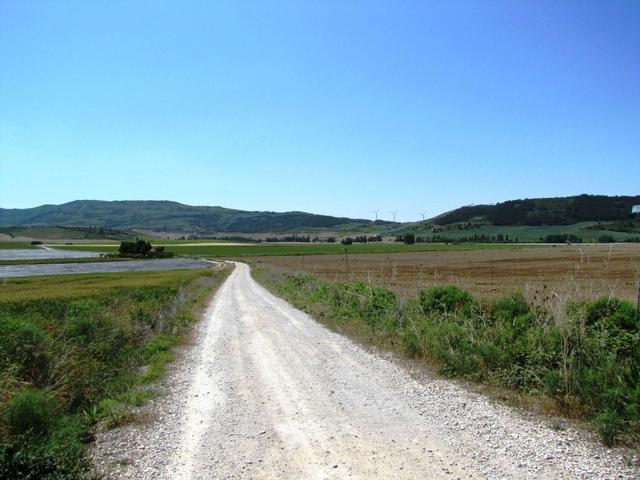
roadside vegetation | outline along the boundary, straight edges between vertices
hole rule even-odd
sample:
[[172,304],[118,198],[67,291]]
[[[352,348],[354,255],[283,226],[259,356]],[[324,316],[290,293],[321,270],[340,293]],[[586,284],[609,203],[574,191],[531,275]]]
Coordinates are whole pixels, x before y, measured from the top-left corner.
[[415,298],[400,298],[390,290],[373,286],[365,282],[337,282],[323,281],[308,275],[289,275],[262,268],[254,268],[254,277],[276,293],[332,328],[369,343],[398,352],[405,356],[426,361],[444,375],[503,387],[551,399],[556,411],[573,418],[587,419],[594,425],[607,445],[623,442],[637,443],[640,439],[640,327],[633,304],[614,298],[603,298],[593,301],[559,302],[544,288],[528,301],[519,293],[488,301],[479,301],[456,286],[436,287],[424,290]]
[[190,270],[143,273],[80,275],[25,278],[3,281],[0,291],[0,449],[0,478],[47,479],[82,479],[90,474],[86,451],[96,429],[113,427],[129,420],[131,407],[141,404],[153,394],[148,384],[160,376],[166,363],[171,359],[171,350],[192,325],[203,302],[227,274],[226,270]]

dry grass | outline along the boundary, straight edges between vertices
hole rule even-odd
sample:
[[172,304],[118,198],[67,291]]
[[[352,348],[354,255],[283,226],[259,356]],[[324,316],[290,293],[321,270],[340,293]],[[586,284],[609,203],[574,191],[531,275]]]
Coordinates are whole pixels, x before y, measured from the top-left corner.
[[[349,255],[348,259],[350,279],[368,282],[391,289],[402,296],[415,296],[419,290],[438,285],[453,284],[471,292],[479,298],[493,298],[517,291],[521,291],[534,302],[556,303],[560,311],[566,301],[580,298],[589,299],[604,295],[609,295],[635,302],[637,280],[640,269],[640,244],[589,245],[583,245],[548,247],[514,250],[447,251]],[[257,257],[254,261],[259,264],[292,273],[304,272],[329,280],[347,280],[347,269],[344,255],[307,255],[282,257]]]

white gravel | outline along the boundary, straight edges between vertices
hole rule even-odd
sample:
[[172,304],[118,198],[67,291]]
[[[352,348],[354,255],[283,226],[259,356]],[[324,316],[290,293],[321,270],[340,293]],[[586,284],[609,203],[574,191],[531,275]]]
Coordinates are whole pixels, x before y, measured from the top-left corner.
[[161,395],[137,411],[138,421],[98,435],[93,454],[96,470],[107,478],[163,479],[306,478],[466,478],[545,479],[574,478],[623,479],[640,478],[638,459],[624,449],[608,449],[597,443],[591,435],[571,427],[555,431],[544,419],[498,404],[455,383],[429,375],[417,380],[393,360],[372,354],[341,335],[333,333],[254,282],[246,265],[240,264],[221,287],[195,331],[193,344],[183,347],[159,388]]

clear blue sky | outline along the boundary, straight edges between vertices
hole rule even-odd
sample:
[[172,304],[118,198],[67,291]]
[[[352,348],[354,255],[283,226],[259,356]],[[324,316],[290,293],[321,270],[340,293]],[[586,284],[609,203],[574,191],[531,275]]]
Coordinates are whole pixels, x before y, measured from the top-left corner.
[[396,208],[400,220],[416,220],[424,209],[429,216],[465,204],[491,203],[516,198],[586,193],[640,194],[640,1],[632,1],[350,1],[196,2],[182,1],[39,1],[1,0],[0,5],[0,206],[13,208],[83,199],[170,199],[186,203],[258,210],[296,210],[368,218],[375,207],[387,219]]

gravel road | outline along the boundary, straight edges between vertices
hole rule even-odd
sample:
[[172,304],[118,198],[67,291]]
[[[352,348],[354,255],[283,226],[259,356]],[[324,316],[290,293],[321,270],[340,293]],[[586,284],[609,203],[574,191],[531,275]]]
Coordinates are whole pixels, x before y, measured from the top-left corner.
[[193,342],[182,349],[160,388],[161,395],[136,412],[137,422],[99,435],[92,453],[97,471],[107,478],[166,479],[190,479],[281,478],[302,479],[375,478],[391,479],[438,478],[447,479],[470,478],[548,479],[571,478],[640,478],[637,460],[629,451],[604,449],[588,434],[569,426],[553,429],[550,422],[494,402],[455,383],[428,374],[417,380],[391,359],[370,353],[341,335],[331,332],[252,281],[247,265],[239,264],[217,293],[194,334]]

